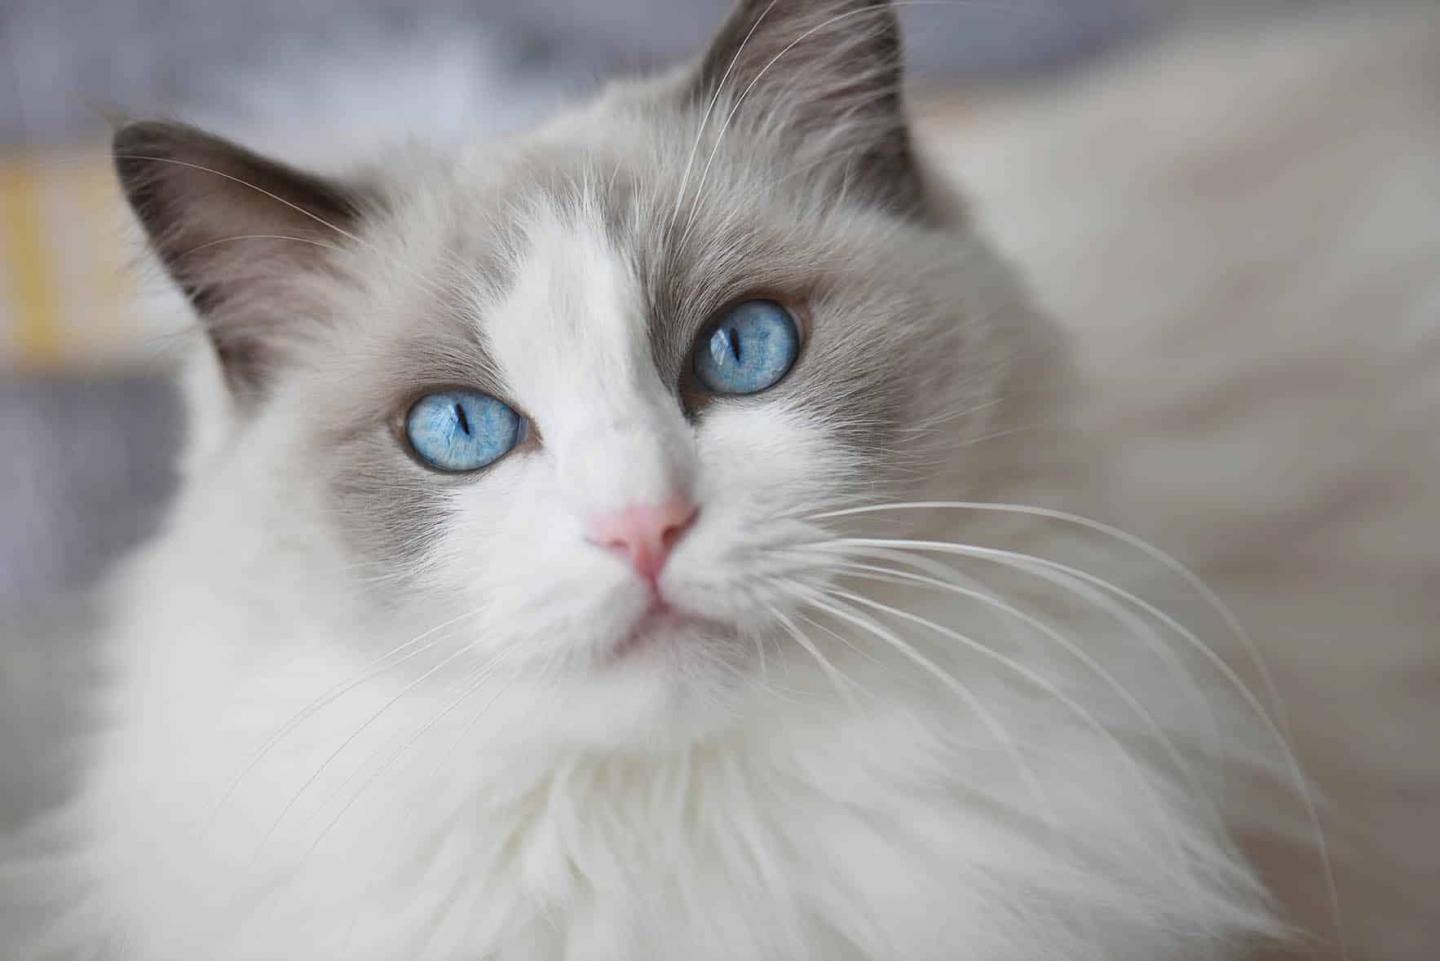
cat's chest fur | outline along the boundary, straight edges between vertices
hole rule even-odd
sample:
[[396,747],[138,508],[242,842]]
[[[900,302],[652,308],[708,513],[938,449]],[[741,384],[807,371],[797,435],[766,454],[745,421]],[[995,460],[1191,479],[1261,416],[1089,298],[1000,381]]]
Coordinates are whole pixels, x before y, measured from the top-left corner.
[[[857,685],[853,701],[823,694],[771,662],[769,681],[786,692],[729,733],[681,748],[615,752],[526,744],[524,711],[498,697],[456,702],[453,683],[430,685],[424,676],[442,654],[349,688],[335,680],[363,677],[367,660],[342,655],[341,638],[275,637],[271,654],[255,652],[256,611],[209,606],[203,619],[187,604],[139,604],[131,627],[180,638],[152,659],[131,661],[119,689],[125,720],[108,738],[79,814],[95,841],[82,849],[93,914],[81,922],[148,961],[306,959],[709,959],[954,958],[959,944],[975,960],[1051,956],[1078,935],[1110,959],[1167,957],[1175,945],[1170,926],[1201,925],[1226,906],[1234,880],[1189,875],[1144,852],[1172,851],[1182,836],[1210,845],[1214,826],[1174,790],[1164,766],[1126,758],[1114,742],[1000,683],[968,675],[964,698],[858,656],[837,664]],[[291,617],[301,623],[314,591],[296,591]]]
[[[449,699],[403,707],[339,752],[334,746],[394,697],[399,684],[373,692],[247,767],[266,731],[248,725],[244,703],[220,713],[231,720],[215,727],[213,710],[186,720],[167,709],[164,741],[134,727],[91,796],[91,817],[118,828],[92,853],[106,910],[127,918],[144,958],[345,958],[747,958],[948,957],[962,933],[980,957],[999,956],[1018,936],[1006,920],[983,917],[988,897],[957,892],[955,878],[987,872],[986,863],[1007,848],[1015,859],[1033,857],[1023,824],[975,811],[957,776],[994,763],[988,746],[966,758],[964,724],[910,709],[844,717],[808,708],[690,750],[623,756],[543,757],[405,750],[404,731],[432,719]],[[470,709],[432,729],[435,745],[453,745],[475,718]],[[146,697],[175,704],[186,699],[150,677]]]

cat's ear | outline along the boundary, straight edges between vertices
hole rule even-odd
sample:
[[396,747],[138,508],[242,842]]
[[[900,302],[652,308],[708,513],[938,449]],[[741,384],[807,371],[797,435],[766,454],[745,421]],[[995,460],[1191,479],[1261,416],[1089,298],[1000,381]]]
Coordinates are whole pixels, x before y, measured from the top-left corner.
[[902,64],[899,25],[888,0],[741,0],[702,59],[691,91],[703,108],[715,103],[710,125],[719,128],[728,113],[735,111],[735,124],[786,139],[803,163],[837,171],[881,202],[904,208],[916,203],[918,192],[901,92]]
[[295,325],[304,323],[304,298],[295,296],[296,280],[328,270],[337,247],[350,237],[362,206],[360,197],[345,187],[260,156],[234,144],[185,125],[141,121],[120,127],[113,138],[113,157],[120,184],[162,263],[198,312],[213,343],[232,391],[245,397],[261,391]]

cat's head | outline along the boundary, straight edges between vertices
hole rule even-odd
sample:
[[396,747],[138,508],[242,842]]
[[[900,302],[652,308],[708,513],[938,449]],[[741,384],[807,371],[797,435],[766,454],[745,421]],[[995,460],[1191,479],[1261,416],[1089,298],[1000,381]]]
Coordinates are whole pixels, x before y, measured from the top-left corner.
[[975,442],[1015,425],[1048,374],[1048,342],[1007,276],[918,168],[901,104],[898,29],[888,4],[871,0],[745,0],[699,63],[661,78],[613,87],[592,104],[519,138],[447,154],[411,147],[338,181],[302,173],[186,127],[135,123],[116,135],[119,176],[159,255],[197,310],[223,370],[228,411],[222,442],[191,482],[225,486],[226,523],[269,528],[284,580],[347,577],[353,605],[382,623],[438,626],[569,718],[571,731],[644,736],[730,716],[761,686],[760,661],[812,664],[795,630],[833,647],[800,618],[808,594],[830,577],[826,511],[851,504],[977,494],[1010,469],[996,447]]

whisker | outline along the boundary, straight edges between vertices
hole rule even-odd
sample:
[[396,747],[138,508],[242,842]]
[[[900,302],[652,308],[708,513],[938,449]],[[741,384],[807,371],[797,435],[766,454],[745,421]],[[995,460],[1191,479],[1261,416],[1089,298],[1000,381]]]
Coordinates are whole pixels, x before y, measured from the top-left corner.
[[823,631],[873,664],[882,667],[886,666],[881,660],[859,646],[842,634],[819,621],[801,612],[797,614],[798,618],[819,630]]
[[1197,797],[1203,796],[1199,781],[1190,765],[1150,711],[1112,674],[1081,648],[1040,619],[987,594],[924,575],[874,565],[846,562],[840,566],[857,578],[876,579],[877,575],[926,585],[974,600],[1014,618],[1037,631],[1070,654],[1114,692],[1148,729]]
[[[505,689],[503,689],[495,695],[497,696],[486,703],[466,721],[459,733],[445,751],[441,752],[441,765],[446,758],[455,754],[488,709]],[[431,774],[438,775],[438,768]]]
[[310,787],[314,785],[335,760],[368,729],[400,701],[430,678],[456,660],[472,651],[472,645],[467,643],[441,660],[406,685],[345,738],[304,782],[281,810],[261,840],[251,861],[253,865],[284,819]]
[[1336,936],[1343,953],[1343,926],[1339,909],[1338,885],[1318,809],[1298,760],[1286,737],[1252,691],[1248,688],[1229,665],[1189,630],[1153,605],[1127,591],[1084,571],[1047,559],[1010,551],[944,542],[918,540],[871,538],[842,538],[832,542],[837,546],[898,548],[951,554],[989,560],[1014,568],[1040,574],[1035,568],[1045,568],[1089,583],[1124,600],[1170,627],[1214,666],[1244,701],[1279,747],[1294,789],[1304,808],[1326,879]]
[[473,609],[425,631],[381,656],[356,675],[328,690],[294,715],[270,736],[232,780],[206,821],[201,837],[206,837],[219,814],[242,782],[285,737],[311,716],[360,685],[386,671],[399,666],[441,643],[441,638],[411,650],[392,663],[385,662],[437,633],[476,613]]
[[1024,756],[1018,743],[972,690],[890,631],[857,613],[851,607],[832,604],[825,599],[834,596],[829,592],[803,590],[796,594],[806,602],[887,642],[937,680],[965,703],[1009,754],[1020,776],[1040,807],[1042,816],[1053,833],[1060,834],[1059,821],[1033,769]]
[[[1054,583],[1082,600],[1087,601],[1139,638],[1146,648],[1157,657],[1180,689],[1186,691],[1199,716],[1203,717],[1209,732],[1213,755],[1219,756],[1221,737],[1218,720],[1210,701],[1202,695],[1189,672],[1174,651],[1164,643],[1154,627],[1117,601],[1082,581],[1042,571],[1030,571],[1032,575]],[[926,572],[942,580],[964,577],[958,571],[934,558],[912,556],[900,551],[873,548],[856,552],[861,555],[892,561]],[[977,589],[976,582],[968,578],[963,578],[972,589]]]
[[245,240],[280,240],[318,247],[334,252],[342,251],[343,247],[314,239],[275,234],[246,234],[224,237],[205,242],[189,249],[177,255],[177,259],[183,259],[212,247]]
[[771,615],[777,619],[797,643],[818,663],[840,695],[853,709],[857,706],[854,696],[854,690],[860,689],[856,683],[844,675],[828,660],[814,643],[800,631],[793,621],[775,606],[771,605],[767,608]]
[[1143,553],[1180,577],[1221,617],[1227,628],[1241,644],[1260,678],[1278,726],[1288,734],[1288,721],[1282,700],[1270,671],[1253,638],[1228,605],[1191,569],[1173,556],[1123,529],[1071,513],[1049,508],[1018,504],[954,501],[919,501],[892,504],[851,507],[812,515],[811,520],[827,519],[893,510],[921,510],[954,509],[982,512],[1023,514],[1066,522],[1113,538]]
[[[687,241],[696,219],[701,194],[722,144],[735,118],[753,90],[778,62],[803,42],[815,34],[857,16],[866,15],[890,16],[890,8],[919,6],[949,7],[994,10],[1021,15],[1035,16],[1037,11],[1018,8],[1010,4],[984,2],[980,0],[891,0],[890,4],[870,6],[848,11],[831,17],[807,29],[794,38],[759,70],[740,94],[722,122],[696,188],[685,228],[677,245],[682,246]],[[766,8],[767,14],[774,4],[772,0],[771,6]],[[717,85],[717,90],[722,89],[724,85]]]
[[328,221],[309,210],[244,179],[204,165],[162,156],[135,154],[117,154],[113,158],[119,160],[136,160],[168,164],[195,170],[216,176],[256,192],[329,229],[353,242],[362,243],[359,237]]
[[695,138],[688,154],[676,195],[676,201],[667,226],[667,233],[673,232],[696,156],[711,116],[731,75],[738,64],[742,55],[755,33],[771,12],[778,0],[772,0],[755,21],[737,48],[720,79],[717,83],[700,122]]
[[[344,796],[347,790],[383,751],[382,746],[372,751],[362,763],[358,765],[324,801],[317,805],[317,811],[322,810],[328,805]],[[457,686],[464,687],[486,681],[498,672],[499,667],[497,663],[487,661],[464,674],[451,689]],[[352,802],[385,770],[396,760],[401,752],[397,751],[395,755],[380,764],[373,773],[371,778],[364,783]],[[450,754],[456,749],[466,732],[462,732],[462,737],[458,737],[450,749]],[[439,766],[431,772],[431,779],[438,777],[440,770]]]
[[[377,245],[264,188],[247,180],[205,165],[163,156],[137,154],[117,154],[113,158],[119,160],[135,160],[167,164],[194,170],[221,178],[258,193],[296,212],[357,245],[383,256],[391,264],[400,268],[412,281],[416,281],[425,289],[432,293],[443,294],[441,290],[412,266],[395,257],[385,256]],[[321,242],[313,242],[319,246],[326,246]]]
[[753,634],[753,642],[757,657],[759,667],[759,671],[762,683],[768,683],[767,668],[767,660],[764,639],[760,633],[757,632]]
[[[830,590],[827,596],[863,605],[917,624],[958,642],[986,658],[995,661],[1050,695],[1114,748],[1117,756],[1134,778],[1139,788],[1146,794],[1164,826],[1167,836],[1179,863],[1189,865],[1173,816],[1169,815],[1150,779],[1116,736],[1083,707],[1049,681],[1018,662],[965,635],[907,611],[850,592]],[[911,648],[913,660],[941,675],[949,678],[949,674]],[[1190,881],[1198,887],[1193,871],[1188,871]],[[811,603],[824,608],[823,604],[812,599]],[[890,635],[891,644],[899,640]]]
[[[482,688],[495,672],[491,665],[487,665],[478,672],[478,677],[455,699],[419,729],[379,766],[341,808],[314,839],[301,865],[311,857],[331,831],[336,827],[344,816],[358,800],[405,752],[467,700]],[[484,707],[488,709],[510,685],[506,684]]]

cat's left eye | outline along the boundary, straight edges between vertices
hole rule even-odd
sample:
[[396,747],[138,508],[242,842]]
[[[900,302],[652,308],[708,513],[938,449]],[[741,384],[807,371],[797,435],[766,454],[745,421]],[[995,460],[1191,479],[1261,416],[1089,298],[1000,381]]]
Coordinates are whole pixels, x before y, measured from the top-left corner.
[[410,448],[421,461],[439,471],[455,473],[474,471],[494,463],[524,440],[526,429],[524,420],[515,410],[496,398],[478,391],[456,389],[424,395],[410,407],[403,428]]
[[699,340],[694,353],[694,372],[699,383],[711,393],[724,395],[748,395],[767,390],[784,378],[796,361],[800,348],[799,328],[789,310],[775,300],[756,299],[742,302],[727,309]]

